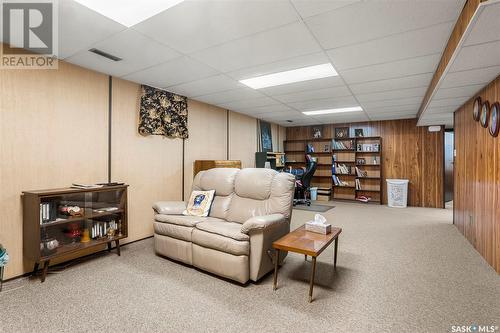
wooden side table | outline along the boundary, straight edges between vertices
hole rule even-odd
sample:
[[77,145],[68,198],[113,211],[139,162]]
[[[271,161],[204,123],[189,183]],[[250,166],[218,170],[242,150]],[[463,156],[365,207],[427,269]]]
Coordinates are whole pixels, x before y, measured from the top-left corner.
[[305,226],[303,225],[273,243],[273,247],[275,250],[275,266],[274,273],[273,290],[276,290],[277,286],[278,266],[278,261],[280,250],[304,254],[306,261],[308,255],[312,257],[312,264],[309,293],[309,302],[312,302],[313,290],[316,266],[316,259],[334,240],[334,269],[336,269],[337,256],[338,250],[338,238],[342,230],[341,228],[336,228],[332,227],[332,233],[325,235],[308,231],[305,230]]

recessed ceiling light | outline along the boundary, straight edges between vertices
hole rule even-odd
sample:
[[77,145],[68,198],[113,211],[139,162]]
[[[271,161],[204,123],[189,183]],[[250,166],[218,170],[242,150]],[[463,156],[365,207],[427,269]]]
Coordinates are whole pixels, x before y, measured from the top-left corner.
[[269,87],[316,79],[339,75],[330,63],[326,63],[319,65],[311,66],[292,70],[265,75],[238,81],[254,89],[259,89]]
[[302,112],[303,114],[308,115],[313,115],[332,114],[337,113],[354,112],[363,111],[362,107],[358,106],[353,107],[340,108],[332,109],[319,110],[311,111],[306,111]]
[[77,2],[121,24],[125,26],[130,27],[147,19],[161,12],[178,4],[184,0],[115,0],[74,0]]

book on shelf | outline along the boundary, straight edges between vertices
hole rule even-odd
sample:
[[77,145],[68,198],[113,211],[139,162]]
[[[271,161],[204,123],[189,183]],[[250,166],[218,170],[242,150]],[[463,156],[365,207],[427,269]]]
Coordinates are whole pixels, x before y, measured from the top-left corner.
[[95,184],[91,184],[77,183],[73,183],[71,187],[73,188],[82,189],[87,189],[100,188],[104,186],[105,185]]
[[356,175],[358,177],[363,178],[368,176],[368,172],[360,169],[357,167],[355,167]]
[[377,144],[364,144],[358,143],[356,147],[357,152],[379,152],[380,150],[380,144],[376,143]]
[[353,148],[353,144],[354,144],[353,140],[347,141],[342,141],[332,140],[332,145],[333,149],[338,150],[352,150]]
[[344,174],[348,175],[351,174],[351,166],[348,166],[344,164],[339,163],[335,163],[334,170],[335,172],[333,173],[338,174]]
[[361,190],[361,183],[359,179],[355,179],[355,184],[356,190]]
[[344,181],[343,181],[338,177],[336,175],[332,175],[332,180],[335,186],[342,187],[348,187],[351,185],[348,182]]

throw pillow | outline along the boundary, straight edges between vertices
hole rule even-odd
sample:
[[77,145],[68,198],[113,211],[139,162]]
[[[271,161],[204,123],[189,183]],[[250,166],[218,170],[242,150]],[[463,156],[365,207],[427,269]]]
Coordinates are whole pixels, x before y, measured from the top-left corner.
[[204,217],[208,216],[215,193],[215,190],[211,190],[209,191],[194,191],[192,192],[186,209],[183,213],[183,215],[200,216]]

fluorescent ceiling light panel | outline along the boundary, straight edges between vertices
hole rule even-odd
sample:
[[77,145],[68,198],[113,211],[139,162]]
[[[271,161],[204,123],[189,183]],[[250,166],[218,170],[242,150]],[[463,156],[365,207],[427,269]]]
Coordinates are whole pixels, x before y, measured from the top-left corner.
[[248,79],[238,81],[254,89],[259,89],[269,87],[316,79],[317,79],[339,75],[330,63],[326,63],[319,65],[311,66],[287,71],[270,74]]
[[362,107],[358,106],[353,107],[339,108],[334,109],[330,109],[311,111],[306,111],[302,112],[303,114],[308,115],[314,115],[333,114],[337,113],[356,112],[363,111]]
[[185,0],[74,0],[77,2],[92,10],[93,10],[125,26],[130,27],[139,23],[161,12],[178,4]]

